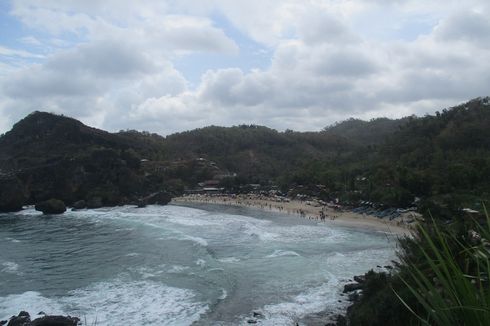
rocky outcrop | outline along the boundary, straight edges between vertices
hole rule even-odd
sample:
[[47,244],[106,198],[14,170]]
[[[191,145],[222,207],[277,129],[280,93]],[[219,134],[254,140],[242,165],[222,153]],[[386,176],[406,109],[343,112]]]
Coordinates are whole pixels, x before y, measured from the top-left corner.
[[66,211],[66,207],[63,201],[56,199],[49,199],[49,200],[38,203],[35,205],[35,209],[44,213],[42,214],[61,214],[65,212]]
[[344,287],[343,293],[346,293],[362,289],[363,287],[363,285],[358,283],[348,283],[350,284],[345,284]]
[[83,209],[87,208],[87,204],[85,200],[78,200],[80,201],[76,201],[73,205],[73,209],[76,210]]
[[160,191],[149,195],[143,198],[140,198],[136,203],[136,204],[139,208],[143,208],[147,205],[166,205],[170,202],[172,198],[170,194],[164,191]]
[[102,198],[98,197],[91,197],[87,202],[87,208],[93,209],[98,208],[104,207],[103,206]]
[[42,317],[35,319],[31,321],[31,318],[28,312],[23,311],[17,316],[12,316],[8,322],[7,326],[75,326],[79,325],[80,319],[76,317],[66,316],[50,316],[46,315]]
[[46,316],[39,318],[36,319],[32,322],[32,326],[77,326],[80,321],[80,319],[76,317],[66,316]]
[[32,325],[30,316],[28,312],[22,311],[17,315],[19,316],[12,316],[8,322],[7,326],[28,326]]
[[358,276],[354,276],[353,280],[354,278],[354,282],[355,281],[361,284],[365,283],[366,279],[367,278],[363,275],[356,275]]
[[151,205],[166,205],[170,202],[172,198],[170,194],[164,191],[160,191],[151,195],[147,198],[147,203]]
[[9,212],[22,210],[23,205],[26,201],[28,197],[24,186],[19,179],[14,177],[10,178],[0,178],[0,212]]

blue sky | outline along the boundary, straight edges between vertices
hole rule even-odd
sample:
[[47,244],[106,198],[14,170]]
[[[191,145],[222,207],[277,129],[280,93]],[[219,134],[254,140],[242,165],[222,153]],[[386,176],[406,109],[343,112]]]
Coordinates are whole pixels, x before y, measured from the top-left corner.
[[214,13],[210,18],[215,26],[225,32],[226,36],[235,41],[239,48],[238,52],[234,54],[212,53],[192,53],[178,58],[173,62],[175,66],[186,78],[190,82],[192,89],[198,86],[202,75],[208,70],[217,70],[217,69],[238,67],[245,72],[249,72],[254,69],[266,69],[270,64],[272,50],[266,46],[255,41],[239,30],[224,16],[219,13]]
[[376,0],[357,1],[343,0],[269,0],[228,1],[222,0],[138,1],[52,0],[5,0],[0,3],[0,131],[5,132],[18,120],[36,109],[73,116],[90,125],[110,130],[137,129],[165,134],[210,125],[261,124],[281,130],[319,130],[332,123],[351,117],[366,119],[383,116],[395,118],[413,114],[431,113],[478,96],[487,96],[490,88],[490,19],[490,4],[483,0],[454,1]]

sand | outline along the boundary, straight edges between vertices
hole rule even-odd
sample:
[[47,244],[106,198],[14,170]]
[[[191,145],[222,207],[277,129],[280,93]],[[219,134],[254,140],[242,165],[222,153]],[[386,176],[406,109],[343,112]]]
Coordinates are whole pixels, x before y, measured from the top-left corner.
[[[385,232],[402,236],[410,236],[413,226],[408,224],[407,221],[412,219],[409,213],[404,213],[399,217],[391,221],[374,217],[376,216],[355,213],[349,210],[335,209],[325,206],[313,207],[309,201],[291,200],[288,202],[279,202],[270,197],[266,197],[257,195],[248,195],[243,195],[230,196],[222,195],[188,195],[181,197],[174,198],[172,201],[176,204],[183,203],[205,203],[255,208],[260,209],[280,212],[329,224],[355,228],[370,229]],[[322,210],[324,218],[322,218]]]

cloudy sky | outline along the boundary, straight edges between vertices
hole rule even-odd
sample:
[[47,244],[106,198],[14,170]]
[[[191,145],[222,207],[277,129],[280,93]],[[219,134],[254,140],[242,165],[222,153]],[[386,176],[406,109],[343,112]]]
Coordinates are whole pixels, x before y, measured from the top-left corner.
[[319,130],[332,123],[351,117],[367,119],[380,116],[399,117],[413,114],[422,115],[490,93],[490,1],[486,0],[416,0],[169,0],[165,1],[93,0],[0,0],[0,133],[9,130],[13,123],[34,110],[56,112],[77,118],[90,125],[110,130],[137,129],[165,134],[210,125],[260,124],[278,129]]

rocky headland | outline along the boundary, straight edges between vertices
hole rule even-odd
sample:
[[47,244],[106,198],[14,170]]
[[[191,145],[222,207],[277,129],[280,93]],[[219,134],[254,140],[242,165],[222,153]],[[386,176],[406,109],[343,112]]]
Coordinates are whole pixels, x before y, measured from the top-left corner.
[[43,316],[32,319],[29,313],[22,310],[17,316],[13,316],[8,320],[0,321],[0,326],[63,326],[75,326],[79,325],[80,319],[76,317],[67,316],[51,315],[47,315],[42,312],[38,314]]

